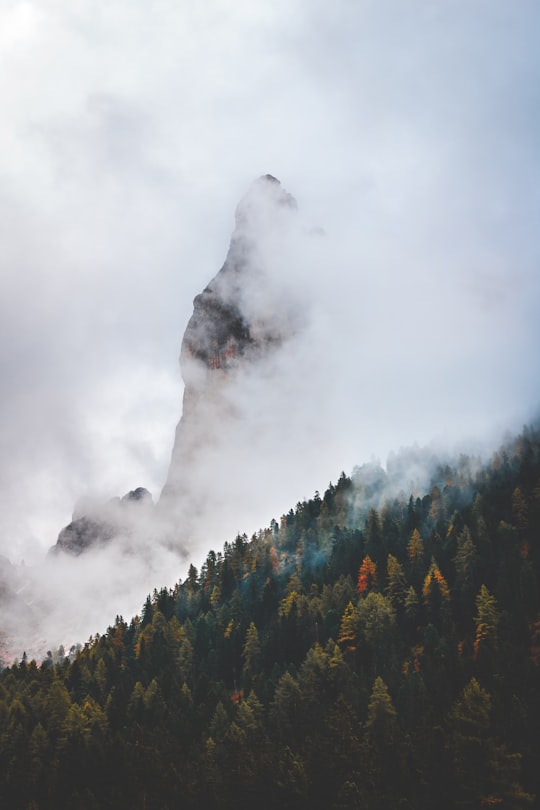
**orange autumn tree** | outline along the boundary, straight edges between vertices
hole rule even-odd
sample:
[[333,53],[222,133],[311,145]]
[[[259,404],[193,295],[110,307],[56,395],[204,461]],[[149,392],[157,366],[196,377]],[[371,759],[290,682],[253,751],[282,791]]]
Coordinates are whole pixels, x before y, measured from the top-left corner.
[[358,595],[366,594],[377,586],[377,567],[369,555],[366,555],[361,565],[358,573],[357,588]]
[[446,618],[446,615],[449,609],[450,597],[449,587],[434,558],[433,557],[431,563],[423,584],[422,592],[424,603],[430,614],[430,618],[434,620]]

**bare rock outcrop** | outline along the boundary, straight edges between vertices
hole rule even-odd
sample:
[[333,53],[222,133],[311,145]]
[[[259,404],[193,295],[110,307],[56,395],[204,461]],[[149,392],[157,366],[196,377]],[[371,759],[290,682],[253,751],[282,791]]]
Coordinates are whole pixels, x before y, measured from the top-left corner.
[[128,537],[143,519],[148,524],[152,518],[153,503],[151,494],[144,487],[139,487],[120,498],[115,498],[104,504],[82,504],[77,506],[74,512],[72,521],[60,531],[56,544],[50,550],[50,554],[66,553],[72,556],[78,556],[90,549],[105,546],[118,536]]

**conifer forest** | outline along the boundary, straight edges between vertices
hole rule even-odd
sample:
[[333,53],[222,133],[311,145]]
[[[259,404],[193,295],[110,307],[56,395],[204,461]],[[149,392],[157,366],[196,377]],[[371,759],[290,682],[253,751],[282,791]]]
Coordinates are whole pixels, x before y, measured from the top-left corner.
[[[220,550],[210,550],[199,571],[192,565],[184,582],[149,595],[137,617],[117,617],[103,635],[94,635],[80,648],[52,650],[44,662],[23,657],[0,674],[0,806],[25,810],[117,810],[217,810],[221,808],[364,810],[533,807],[540,793],[540,432],[532,427],[506,442],[487,462],[463,455],[448,463],[423,450],[402,451],[389,460],[386,470],[373,463],[356,469],[251,537],[240,534]],[[406,477],[414,463],[430,470],[427,485]]]

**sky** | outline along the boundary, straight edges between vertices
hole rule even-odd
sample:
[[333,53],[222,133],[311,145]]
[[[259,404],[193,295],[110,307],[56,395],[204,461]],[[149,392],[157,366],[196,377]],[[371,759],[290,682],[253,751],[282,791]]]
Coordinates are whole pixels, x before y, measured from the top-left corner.
[[[87,496],[107,499],[143,485],[157,498],[165,480],[183,393],[177,358],[193,300],[224,263],[238,201],[255,178],[269,171],[296,197],[304,226],[324,228],[321,246],[297,272],[298,294],[310,296],[314,315],[298,379],[288,371],[295,406],[286,481],[282,481],[283,456],[274,460],[276,488],[251,513],[229,515],[222,525],[250,533],[357,464],[413,443],[490,441],[506,430],[516,430],[539,413],[540,288],[538,223],[540,219],[540,9],[535,0],[410,0],[334,0],[261,0],[247,5],[221,0],[196,5],[168,0],[51,0],[39,2],[0,0],[0,553],[15,563],[37,564],[70,519],[75,504]],[[218,547],[227,537],[215,536],[209,544]],[[311,447],[310,463],[297,461]]]

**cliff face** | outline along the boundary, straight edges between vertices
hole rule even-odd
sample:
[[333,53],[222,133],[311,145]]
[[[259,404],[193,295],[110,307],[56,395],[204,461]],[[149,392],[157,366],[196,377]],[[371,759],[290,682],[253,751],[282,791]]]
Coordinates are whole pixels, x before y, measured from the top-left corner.
[[212,451],[217,449],[227,432],[234,431],[240,443],[244,438],[238,428],[238,410],[243,391],[235,384],[241,376],[254,372],[297,331],[300,325],[298,310],[286,295],[281,295],[274,275],[276,256],[295,222],[296,201],[271,174],[257,179],[237,207],[233,235],[224,265],[207,287],[194,299],[194,308],[183,338],[180,359],[181,372],[185,384],[182,415],[177,428],[168,476],[160,501],[160,511],[167,511],[173,515],[173,522],[186,526],[187,514],[202,510],[202,496],[192,482],[201,480],[203,463],[211,464]]
[[269,280],[262,242],[271,233],[279,238],[279,232],[284,231],[297,206],[293,197],[284,190],[278,180],[269,174],[258,179],[240,202],[236,211],[236,224],[224,266],[199,296],[195,297],[193,315],[188,323],[183,340],[180,360],[183,378],[187,386],[196,383],[192,376],[193,365],[198,363],[200,372],[210,372],[234,368],[241,359],[249,359],[268,349],[270,344],[281,341],[286,335],[279,314],[271,310],[264,299]]

